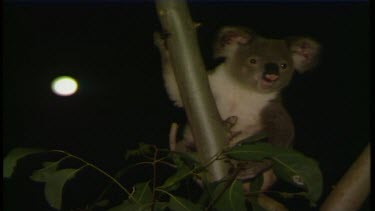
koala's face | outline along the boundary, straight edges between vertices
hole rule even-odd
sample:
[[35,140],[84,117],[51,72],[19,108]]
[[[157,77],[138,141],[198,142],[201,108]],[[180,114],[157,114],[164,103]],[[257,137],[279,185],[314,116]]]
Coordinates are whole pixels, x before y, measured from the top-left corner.
[[228,61],[230,66],[229,70],[231,75],[242,85],[262,93],[278,91],[285,87],[290,81],[294,71],[292,55],[290,48],[285,40],[268,39],[260,37],[257,37],[248,43],[239,46],[234,53],[232,58]]
[[228,26],[220,30],[214,43],[214,58],[225,58],[225,68],[229,75],[240,85],[246,88],[262,93],[278,92],[287,85],[291,79],[295,70],[301,73],[311,70],[318,62],[320,47],[319,43],[312,39],[307,37],[290,37],[284,40],[267,39],[258,35],[253,31],[244,27],[232,27]]

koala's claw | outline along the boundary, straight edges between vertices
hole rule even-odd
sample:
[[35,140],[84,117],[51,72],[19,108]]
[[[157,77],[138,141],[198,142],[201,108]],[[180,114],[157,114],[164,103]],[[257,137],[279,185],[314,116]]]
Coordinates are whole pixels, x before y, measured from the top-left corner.
[[236,123],[238,119],[238,117],[236,116],[231,116],[229,117],[225,120],[224,121],[225,126],[228,131],[229,131],[228,140],[229,145],[231,146],[231,142],[232,142],[234,138],[241,134],[241,131],[232,131],[231,129]]
[[166,44],[166,40],[170,35],[170,33],[166,32],[154,32],[153,35],[154,43],[157,47],[161,49],[165,49],[167,48]]
[[236,116],[231,116],[229,117],[225,120],[224,121],[225,126],[227,129],[231,129],[236,123],[238,119],[238,117]]
[[157,47],[161,48],[159,47],[164,47],[165,45],[165,41],[166,40],[162,39],[161,33],[159,32],[154,32],[153,35],[154,43]]

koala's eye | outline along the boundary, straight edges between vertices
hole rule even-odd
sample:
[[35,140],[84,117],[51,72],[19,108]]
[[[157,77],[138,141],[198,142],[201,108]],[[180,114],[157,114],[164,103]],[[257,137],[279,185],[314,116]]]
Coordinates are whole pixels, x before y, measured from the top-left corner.
[[279,66],[283,69],[286,69],[287,68],[287,64],[284,63]]
[[256,59],[251,59],[248,61],[252,64],[256,64],[257,60],[256,62]]

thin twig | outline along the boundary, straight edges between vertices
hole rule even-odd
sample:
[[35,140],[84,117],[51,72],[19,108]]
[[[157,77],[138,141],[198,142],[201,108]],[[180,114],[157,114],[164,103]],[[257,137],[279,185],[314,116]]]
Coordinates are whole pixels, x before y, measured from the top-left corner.
[[152,201],[151,210],[153,211],[155,210],[156,200],[156,183],[157,171],[156,166],[158,162],[157,159],[158,153],[158,149],[155,145],[154,148],[154,161],[152,166],[153,168],[153,180],[152,197]]
[[84,163],[88,166],[92,167],[93,168],[104,175],[109,178],[116,184],[131,198],[135,201],[135,203],[139,204],[139,203],[132,195],[122,184],[113,177],[98,167],[91,163],[90,163],[83,159],[67,152],[66,151],[58,150],[50,150],[53,152],[57,152],[65,154],[74,158],[78,160],[79,160]]

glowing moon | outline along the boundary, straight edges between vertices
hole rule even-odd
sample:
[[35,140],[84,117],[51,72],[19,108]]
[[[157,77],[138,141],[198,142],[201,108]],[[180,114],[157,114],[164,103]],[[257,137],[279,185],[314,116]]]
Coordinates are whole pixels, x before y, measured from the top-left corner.
[[52,83],[51,87],[53,92],[57,95],[62,96],[68,96],[72,95],[76,92],[78,88],[78,84],[76,80],[74,78],[67,76],[62,76],[55,78],[52,82]]

